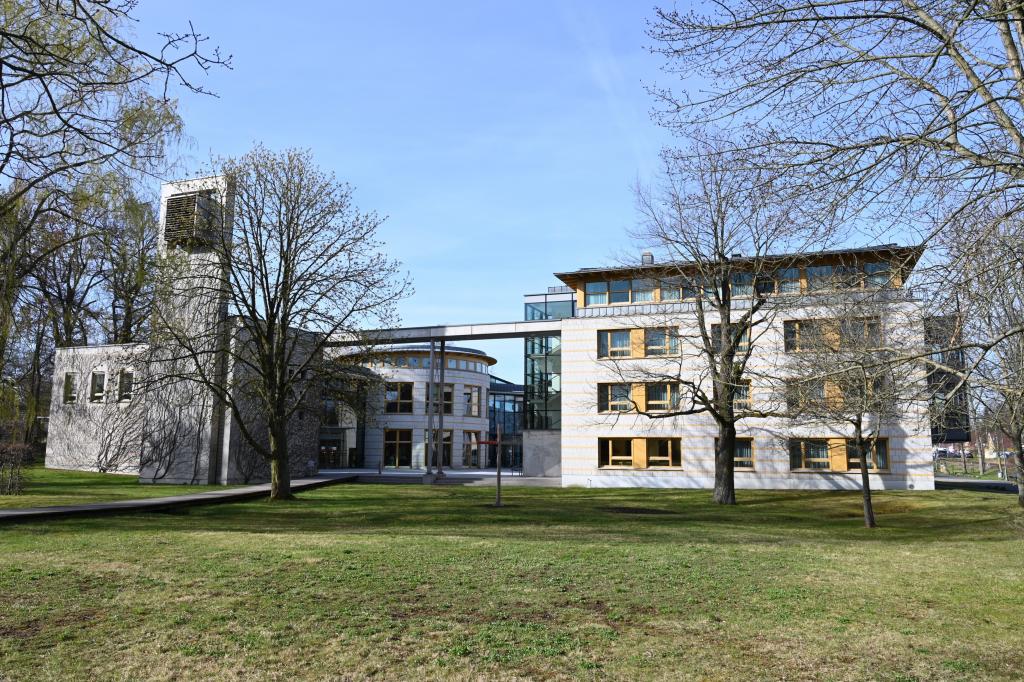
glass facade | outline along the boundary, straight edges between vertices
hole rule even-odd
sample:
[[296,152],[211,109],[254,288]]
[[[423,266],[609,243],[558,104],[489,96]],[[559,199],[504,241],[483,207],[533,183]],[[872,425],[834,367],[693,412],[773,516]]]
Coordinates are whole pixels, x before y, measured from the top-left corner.
[[[488,440],[497,440],[497,429],[501,426],[502,467],[517,470],[522,469],[522,439],[524,408],[524,387],[492,376],[488,396],[488,405],[489,427]],[[497,446],[489,445],[487,449],[487,467],[496,467]]]
[[[561,425],[561,339],[557,336],[526,337],[524,346],[525,394],[525,428],[532,430],[559,430]],[[545,294],[526,296],[525,320],[561,319],[575,316],[575,292],[567,287],[553,287]]]

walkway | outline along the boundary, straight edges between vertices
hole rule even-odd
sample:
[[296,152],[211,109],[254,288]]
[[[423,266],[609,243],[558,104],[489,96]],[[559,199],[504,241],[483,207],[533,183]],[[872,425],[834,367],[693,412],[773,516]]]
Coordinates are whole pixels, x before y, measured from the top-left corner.
[[977,479],[965,477],[947,476],[941,476],[937,475],[935,478],[935,485],[936,489],[958,489],[974,491],[1010,493],[1017,494],[1018,490],[1016,484],[1009,481],[997,480]]
[[[357,483],[407,483],[414,484],[432,483],[439,485],[496,486],[496,469],[444,469],[444,478],[438,479],[434,478],[425,480],[426,469],[386,469],[380,474],[376,468],[346,468],[342,469],[321,470],[320,474],[343,475],[355,475]],[[502,486],[545,487],[561,487],[561,477],[528,477],[503,468],[502,473]]]
[[[0,510],[0,524],[4,523],[55,518],[158,511],[226,502],[232,502],[268,496],[270,484],[257,485],[174,496],[65,506],[57,506]],[[351,473],[333,472],[322,472],[316,476],[292,480],[292,492],[299,492],[337,483],[356,480],[357,476]]]

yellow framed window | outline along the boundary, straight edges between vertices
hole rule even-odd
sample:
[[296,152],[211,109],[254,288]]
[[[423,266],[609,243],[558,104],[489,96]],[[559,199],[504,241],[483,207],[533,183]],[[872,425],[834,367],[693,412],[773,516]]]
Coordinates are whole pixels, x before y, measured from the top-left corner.
[[647,438],[645,443],[647,464],[648,467],[666,467],[677,468],[681,467],[681,438]]
[[794,470],[831,470],[831,462],[828,439],[794,438],[789,440],[790,467]]
[[633,464],[632,444],[632,439],[628,438],[598,438],[598,445],[599,452],[598,459],[598,463],[599,467],[631,467]]

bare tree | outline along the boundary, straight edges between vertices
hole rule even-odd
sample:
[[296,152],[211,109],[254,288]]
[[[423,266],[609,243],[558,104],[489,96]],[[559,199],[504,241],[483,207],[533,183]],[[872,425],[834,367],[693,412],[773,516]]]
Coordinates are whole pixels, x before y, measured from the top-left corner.
[[161,33],[162,43],[149,50],[131,41],[134,2],[114,3],[98,0],[14,0],[3,4],[0,37],[0,128],[0,177],[15,185],[0,200],[0,216],[34,193],[45,208],[54,197],[38,193],[45,188],[54,193],[62,186],[73,185],[75,176],[103,167],[147,168],[162,160],[167,136],[181,132],[171,89],[206,92],[188,73],[193,67],[203,72],[230,62],[215,49],[207,53],[202,47],[206,39],[189,25],[184,31]]
[[1024,232],[1019,220],[1004,214],[990,215],[991,230],[1000,237],[990,240],[983,254],[976,253],[977,245],[968,239],[953,248],[977,255],[975,267],[964,275],[958,290],[962,296],[963,347],[967,358],[964,382],[969,379],[970,396],[984,416],[985,427],[1001,433],[1012,443],[1018,472],[1019,503],[1024,507],[1024,485],[1020,473],[1024,468],[1024,334],[1017,332],[1024,324]]
[[[230,59],[204,47],[207,39],[188,25],[184,31],[163,33],[150,50],[133,41],[135,2],[107,2],[103,0],[11,0],[0,7],[0,154],[0,374],[7,359],[15,308],[40,259],[73,244],[53,243],[52,225],[75,223],[83,187],[99,176],[115,173],[133,175],[152,171],[163,164],[167,143],[180,137],[182,126],[176,111],[175,91],[206,92],[191,73],[229,65]],[[52,238],[44,245],[43,232]]]
[[[233,195],[233,210],[223,210],[213,220],[219,224],[201,250],[209,255],[201,260],[186,258],[170,269],[175,306],[206,300],[208,312],[221,299],[230,318],[197,335],[194,313],[158,304],[153,336],[163,350],[185,360],[185,370],[177,378],[202,384],[228,411],[248,445],[271,464],[271,500],[290,498],[289,435],[304,412],[320,413],[322,383],[310,377],[329,377],[331,364],[324,361],[324,348],[334,335],[359,335],[363,328],[394,326],[396,302],[409,291],[408,281],[400,275],[397,264],[383,253],[375,235],[382,221],[375,213],[362,213],[352,204],[352,188],[317,168],[308,151],[291,151],[275,154],[259,146],[245,156],[218,165]],[[198,272],[184,276],[179,267],[192,268]]]
[[958,3],[951,0],[826,0],[814,3],[760,0],[731,0],[688,11],[661,9],[648,27],[656,51],[666,58],[666,71],[685,78],[682,92],[666,87],[651,89],[662,105],[660,123],[680,131],[714,121],[744,129],[748,148],[771,151],[773,161],[808,168],[812,183],[834,187],[833,200],[852,208],[868,210],[883,225],[908,230],[908,216],[919,211],[933,219],[939,204],[947,208],[939,226],[993,197],[1019,196],[1024,175],[1024,8],[1001,0],[979,3]]
[[[828,443],[830,462],[821,464],[827,468],[838,459],[842,471],[855,462],[860,472],[865,527],[872,528],[877,526],[871,495],[870,473],[888,469],[890,464],[887,432],[903,435],[907,416],[924,413],[922,406],[928,393],[921,365],[901,360],[905,351],[922,347],[922,325],[919,305],[906,299],[906,292],[892,289],[835,291],[806,310],[793,341],[795,347],[786,356],[775,390],[790,416],[788,426],[809,425],[832,430],[840,439]],[[798,469],[818,464],[808,462],[798,443],[791,451],[791,466]]]
[[126,343],[142,341],[145,336],[152,313],[158,228],[157,212],[153,204],[140,198],[128,187],[114,194],[116,205],[106,205],[106,223],[99,231],[103,262],[100,276],[103,284],[107,314],[101,318],[109,343]]
[[678,384],[680,392],[671,409],[658,411],[638,409],[652,418],[671,418],[681,415],[708,414],[716,421],[719,433],[716,446],[714,501],[721,504],[735,504],[734,459],[737,423],[749,417],[766,416],[765,411],[741,406],[739,399],[752,371],[750,357],[779,311],[795,303],[793,295],[800,293],[799,276],[792,277],[810,247],[824,248],[831,238],[832,220],[823,212],[810,222],[796,196],[783,192],[780,176],[759,168],[741,155],[721,153],[715,142],[699,138],[690,154],[674,155],[667,153],[664,181],[659,190],[638,192],[643,223],[636,236],[655,250],[666,265],[656,268],[663,289],[674,288],[679,298],[692,299],[692,304],[664,312],[665,343],[678,345],[660,365],[618,362],[624,380]]

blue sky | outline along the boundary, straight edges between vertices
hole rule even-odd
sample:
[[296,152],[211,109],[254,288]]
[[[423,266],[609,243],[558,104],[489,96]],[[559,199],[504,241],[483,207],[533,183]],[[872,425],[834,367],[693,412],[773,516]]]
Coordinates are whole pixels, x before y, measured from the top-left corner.
[[[653,124],[644,84],[667,82],[658,57],[648,53],[644,27],[653,10],[649,4],[617,1],[423,2],[212,2],[144,0],[136,14],[138,38],[147,40],[157,31],[179,29],[188,19],[233,58],[233,69],[213,72],[202,82],[219,97],[182,96],[181,107],[190,140],[183,167],[196,171],[213,156],[242,154],[258,141],[272,148],[309,147],[321,165],[355,186],[357,205],[389,217],[381,232],[389,250],[411,272],[417,293],[400,304],[403,325],[515,320],[522,318],[522,296],[556,284],[552,272],[605,264],[620,254],[641,250],[626,234],[636,221],[632,186],[649,179],[668,135]],[[522,375],[521,341],[473,343],[500,359],[493,373],[518,382]]]

